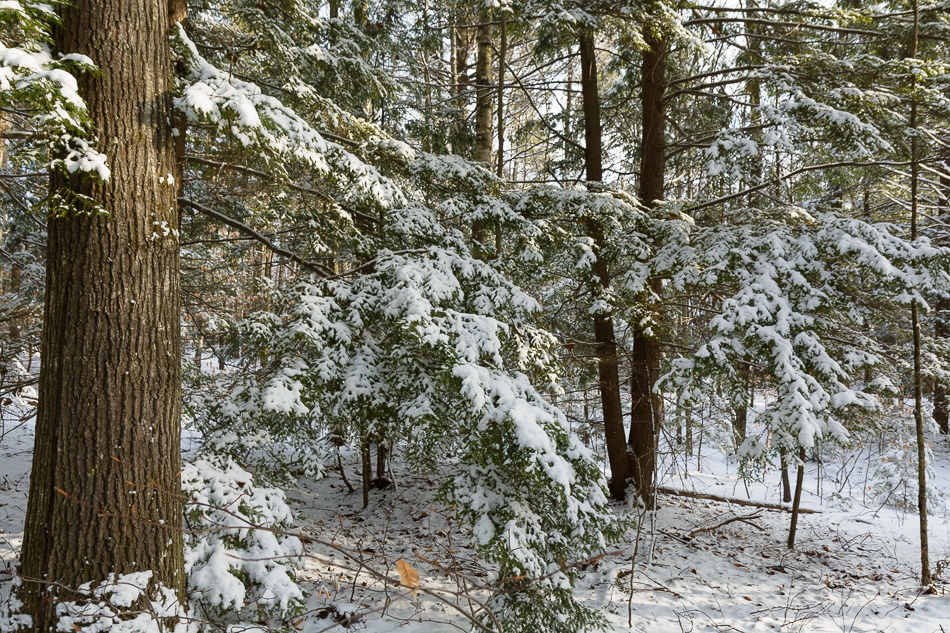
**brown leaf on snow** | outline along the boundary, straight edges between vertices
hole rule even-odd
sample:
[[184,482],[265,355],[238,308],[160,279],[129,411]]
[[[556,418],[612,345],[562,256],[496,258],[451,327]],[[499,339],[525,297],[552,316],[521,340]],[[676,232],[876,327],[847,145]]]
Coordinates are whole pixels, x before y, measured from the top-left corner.
[[417,593],[416,588],[419,588],[419,573],[408,563],[403,559],[397,559],[395,566],[400,578],[400,585],[408,588],[413,596],[417,598]]

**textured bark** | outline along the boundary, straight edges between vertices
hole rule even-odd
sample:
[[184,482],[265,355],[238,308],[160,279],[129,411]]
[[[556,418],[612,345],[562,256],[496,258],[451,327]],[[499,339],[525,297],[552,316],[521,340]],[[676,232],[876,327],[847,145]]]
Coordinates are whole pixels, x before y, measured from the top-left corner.
[[[177,110],[173,110],[172,114],[173,138],[175,161],[174,175],[176,187],[176,197],[183,196],[184,170],[186,150],[187,118]],[[177,22],[186,25],[187,15],[187,0],[169,0],[169,22],[173,30]],[[179,211],[176,223],[180,231],[181,225]]]
[[787,503],[792,501],[792,497],[789,474],[787,465],[784,460],[784,452],[781,458],[782,459],[781,474],[782,496],[782,500]]
[[[500,178],[504,178],[504,139],[505,129],[504,106],[505,72],[507,60],[507,15],[505,11],[501,11],[500,36],[500,42],[498,56],[497,105],[497,140],[498,144],[496,174]],[[500,230],[497,235],[500,237]]]
[[475,134],[476,132],[474,160],[489,165],[492,157],[492,121],[494,96],[493,94],[491,70],[492,52],[492,27],[487,10],[483,10],[479,15],[479,25],[477,29],[476,86]]
[[598,81],[598,76],[593,31],[584,29],[579,33],[579,49],[581,61],[581,86],[585,128],[585,164],[588,182],[602,182],[602,138]]
[[[629,459],[624,435],[623,418],[620,395],[619,366],[614,327],[611,315],[599,312],[593,316],[594,335],[597,346],[598,369],[608,460],[611,469],[610,492],[615,499],[623,500],[630,475]],[[597,71],[593,33],[589,30],[582,30],[579,37],[582,71],[582,90],[585,130],[585,163],[588,182],[602,182],[602,145]],[[609,288],[610,276],[606,261],[603,256],[605,239],[602,228],[594,218],[584,218],[587,233],[593,240],[597,258],[591,270],[601,288],[594,288],[596,294]]]
[[362,490],[362,507],[365,509],[369,504],[369,492],[371,487],[372,473],[372,467],[370,447],[370,442],[366,439],[361,447],[361,468]]
[[42,347],[42,364],[33,466],[21,562],[24,601],[38,632],[54,629],[53,612],[55,601],[70,598],[70,590],[87,581],[101,581],[111,572],[122,574],[152,569],[153,580],[184,594],[180,492],[180,369],[178,243],[175,231],[156,238],[176,226],[175,189],[164,180],[175,171],[170,99],[169,6],[167,0],[77,0],[61,10],[63,26],[55,36],[58,50],[86,54],[100,67],[101,76],[81,76],[79,83],[113,174],[107,183],[94,183],[88,178],[51,178],[52,193],[79,192],[96,200],[109,215],[88,214],[82,210],[49,219],[45,319]]
[[659,410],[658,396],[652,392],[659,374],[659,346],[656,338],[645,333],[642,327],[636,326],[633,329],[633,349],[631,357],[631,425],[627,441],[630,447],[632,476],[638,496],[650,507],[653,495],[653,476],[655,467],[659,426]]
[[789,534],[787,542],[787,548],[794,550],[797,528],[798,519],[801,512],[800,503],[804,477],[804,466],[806,454],[804,448],[799,448],[799,459],[800,463],[797,470],[797,476],[794,497],[792,504],[792,510]]
[[[455,34],[454,43],[454,75],[456,80],[455,87],[455,91],[457,95],[464,94],[468,89],[470,83],[469,70],[469,53],[471,45],[471,35],[468,28],[455,26],[454,30]],[[463,20],[467,17],[464,13],[455,17]]]
[[644,31],[644,38],[649,47],[643,54],[642,67],[642,142],[641,175],[639,194],[642,203],[651,209],[656,201],[662,201],[665,196],[665,127],[665,111],[663,98],[666,90],[666,42],[652,34],[652,30],[648,26]]
[[[911,302],[911,310],[913,345],[913,370],[914,414],[918,463],[917,467],[919,529],[921,562],[921,585],[930,586],[932,581],[929,558],[928,514],[928,501],[926,481],[926,452],[924,430],[921,349],[922,351],[921,328],[918,303],[916,299]],[[918,208],[920,157],[917,134],[918,118],[917,75],[911,74],[910,128],[914,133],[911,137],[911,240],[915,242],[918,238]],[[913,1],[913,29],[912,58],[917,59],[919,28],[919,10],[917,0]]]
[[[950,434],[950,405],[948,401],[946,383],[936,379],[934,386],[934,411],[933,416],[942,434]],[[941,221],[945,224],[950,221],[950,169],[950,148],[943,148],[943,160],[940,166],[940,184],[941,198],[939,202]],[[934,301],[935,318],[934,323],[934,337],[938,339],[950,339],[950,295],[942,293]],[[942,235],[936,242],[939,246],[950,246],[950,238],[946,235]]]
[[[483,9],[479,14],[477,31],[476,78],[475,135],[474,160],[483,164],[486,169],[490,169],[492,154],[492,120],[496,95],[492,85],[491,67],[492,55],[492,27],[487,9]],[[473,222],[472,235],[475,242],[474,256],[484,260],[489,257],[489,244],[493,241],[489,223],[483,220]]]
[[[630,432],[628,440],[632,453],[632,470],[638,494],[649,507],[653,496],[653,483],[660,420],[662,416],[660,398],[653,390],[659,375],[659,341],[655,334],[649,334],[642,325],[636,324],[633,329],[633,347],[631,396],[633,400]],[[639,198],[648,209],[665,198],[665,115],[663,101],[666,85],[666,42],[654,35],[650,26],[644,29],[644,38],[649,47],[643,54],[642,69],[642,150],[640,175]],[[654,279],[651,283],[653,292],[658,294],[661,289],[660,280]],[[655,311],[655,306],[645,305],[646,311]]]

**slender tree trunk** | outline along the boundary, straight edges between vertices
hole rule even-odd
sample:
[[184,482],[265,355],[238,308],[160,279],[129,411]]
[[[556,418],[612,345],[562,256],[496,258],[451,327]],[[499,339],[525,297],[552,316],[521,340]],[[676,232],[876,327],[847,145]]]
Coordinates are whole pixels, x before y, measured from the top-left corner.
[[[632,470],[638,494],[649,505],[653,497],[654,475],[660,421],[662,416],[660,398],[653,390],[659,375],[659,341],[655,333],[648,331],[646,326],[636,323],[633,328],[632,406],[631,425],[628,441],[633,454]],[[639,195],[641,201],[648,209],[665,198],[665,115],[663,101],[666,85],[666,42],[654,35],[650,26],[643,30],[649,48],[643,53],[642,72],[642,150]],[[653,292],[658,294],[661,290],[660,280],[654,278],[651,282]],[[645,305],[646,311],[655,313],[655,306]]]
[[747,429],[748,409],[752,402],[751,364],[747,361],[740,361],[738,369],[740,386],[742,389],[743,400],[735,407],[733,422],[733,433],[736,452],[747,437]]
[[[747,437],[748,409],[753,403],[753,387],[750,362],[742,359],[738,364],[738,375],[740,387],[743,391],[743,400],[736,408],[734,412],[733,429],[736,451]],[[761,80],[753,73],[745,84],[749,94],[749,109],[746,123],[751,127],[755,127],[761,99]],[[756,36],[760,27],[756,21],[750,21],[745,24],[747,53],[751,64],[762,63],[761,47],[762,39]],[[762,160],[754,160],[750,172],[750,186],[760,185],[762,178]],[[752,131],[751,138],[761,145],[762,135],[761,131]],[[756,194],[749,194],[747,203],[750,209],[754,207]],[[750,9],[756,9],[755,0],[746,0],[745,6]],[[787,469],[784,473],[787,480]]]
[[474,159],[490,167],[492,155],[492,116],[494,112],[494,98],[492,86],[492,27],[487,9],[479,12],[477,29],[476,78],[475,144]]
[[792,501],[792,496],[789,473],[787,465],[784,461],[784,454],[782,457],[781,474],[782,496],[782,501],[787,503]]
[[369,492],[371,487],[372,473],[372,466],[369,440],[364,440],[361,449],[361,468],[362,490],[362,507],[365,509],[369,504]]
[[[175,168],[173,172],[176,189],[176,198],[183,196],[185,157],[186,153],[187,117],[176,110],[172,111],[173,140],[175,160]],[[169,0],[169,21],[173,30],[177,22],[186,25],[187,15],[187,0]],[[181,228],[180,211],[176,221],[179,231]]]
[[[474,160],[483,164],[486,169],[491,168],[493,138],[492,133],[492,119],[496,94],[492,84],[491,70],[492,52],[492,27],[488,10],[484,8],[478,15],[476,62],[476,91]],[[472,236],[475,243],[474,253],[476,257],[485,260],[489,255],[491,236],[489,223],[483,220],[478,220],[472,224]]]
[[154,581],[185,595],[181,533],[180,473],[180,304],[177,231],[153,240],[155,223],[176,227],[175,189],[166,178],[176,170],[171,125],[168,0],[77,0],[60,9],[63,25],[55,37],[58,50],[88,55],[99,66],[101,76],[81,75],[79,83],[113,174],[108,183],[54,175],[51,180],[52,193],[79,192],[96,200],[109,215],[89,214],[80,209],[66,216],[49,218],[45,316],[39,402],[32,474],[21,562],[25,610],[32,615],[36,632],[55,629],[54,605],[82,583],[103,581],[108,575],[152,570]]
[[[616,499],[623,500],[630,475],[630,467],[624,432],[620,393],[618,354],[611,312],[600,311],[593,315],[594,334],[597,350],[599,382],[604,422],[608,461],[611,469],[610,494]],[[582,73],[581,79],[585,129],[585,163],[588,182],[602,183],[602,146],[597,68],[594,46],[594,36],[592,30],[584,29],[579,33]],[[605,237],[602,228],[594,218],[584,218],[587,232],[594,242],[594,247],[597,258],[592,268],[593,275],[597,277],[593,289],[595,296],[605,293],[610,286],[610,275],[604,255]]]
[[[467,91],[470,83],[469,70],[469,52],[471,44],[471,36],[468,28],[456,26],[454,30],[454,48],[455,54],[454,58],[455,64],[454,74],[456,81],[455,88],[456,94],[461,95]],[[464,17],[464,13],[462,15],[456,17]]]
[[[947,388],[944,381],[937,379],[934,385],[934,418],[942,434],[950,434],[950,405],[948,405]],[[934,300],[934,337],[939,340],[950,339],[950,295],[942,293]],[[950,222],[950,147],[945,147],[942,151],[943,159],[941,167],[940,185],[941,197],[939,204],[939,218],[945,224]],[[942,236],[936,241],[939,246],[949,246],[950,242],[946,233],[946,229],[942,229]]]
[[[929,547],[926,474],[926,451],[924,433],[922,407],[923,402],[921,356],[921,328],[918,302],[913,300],[911,306],[912,313],[913,355],[914,411],[918,464],[918,502],[922,585],[929,586],[932,582],[929,560]],[[919,152],[917,134],[918,115],[917,82],[917,74],[911,74],[911,101],[910,126],[913,133],[911,140],[911,240],[915,241],[918,237]],[[913,33],[912,58],[916,59],[918,51],[919,13],[917,0],[913,1]]]
[[787,545],[789,549],[794,549],[798,520],[800,513],[800,505],[803,486],[804,474],[804,466],[806,454],[804,448],[799,448],[799,459],[800,463],[797,470],[797,475],[795,491],[793,502],[789,534]]
[[383,479],[386,474],[387,447],[384,441],[378,441],[377,444],[376,479]]
[[[7,290],[10,294],[17,295],[21,287],[21,268],[15,258],[10,264],[10,275]],[[21,333],[19,325],[20,322],[18,318],[11,318],[9,325],[9,336],[12,345],[15,349]],[[0,137],[0,168],[7,168],[8,156],[5,143]],[[0,117],[0,135],[11,127],[8,120]],[[15,255],[19,249],[18,239],[16,239],[14,244],[7,243],[10,253]],[[9,234],[5,235],[0,229],[0,243],[2,243]],[[27,351],[32,355],[32,350]]]
[[497,102],[497,140],[498,144],[496,174],[500,178],[504,178],[504,138],[505,128],[504,105],[505,73],[505,66],[507,62],[507,13],[501,9],[500,40],[498,59]]

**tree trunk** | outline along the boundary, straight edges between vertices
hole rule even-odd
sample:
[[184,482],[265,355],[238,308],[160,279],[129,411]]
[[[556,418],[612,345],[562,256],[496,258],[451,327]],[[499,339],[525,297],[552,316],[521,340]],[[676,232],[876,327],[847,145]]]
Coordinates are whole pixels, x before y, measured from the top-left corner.
[[[504,105],[505,73],[507,58],[507,13],[502,9],[500,28],[500,42],[498,56],[497,107],[497,140],[498,144],[496,174],[500,179],[504,177],[504,140],[505,128]],[[500,236],[500,230],[497,235]]]
[[[460,95],[464,94],[468,89],[470,83],[469,70],[469,52],[471,44],[471,36],[468,28],[455,26],[454,31],[454,58],[455,94]],[[455,16],[464,20],[465,13]]]
[[[492,147],[493,140],[492,131],[492,119],[496,97],[492,84],[491,68],[492,54],[492,26],[489,21],[490,17],[487,9],[483,9],[478,16],[476,62],[475,143],[473,157],[475,161],[481,163],[485,169],[491,169]],[[493,242],[490,224],[484,220],[476,220],[472,225],[472,236],[474,243],[473,254],[480,259],[487,260],[490,255],[489,244]]]
[[[913,370],[914,412],[918,465],[918,503],[921,567],[921,585],[928,586],[932,584],[932,578],[929,561],[928,513],[926,477],[926,453],[923,418],[922,367],[921,356],[922,344],[918,302],[915,298],[911,304],[911,310],[913,345]],[[911,240],[915,242],[918,238],[918,198],[920,159],[917,134],[918,118],[917,75],[912,73],[911,78],[910,128],[913,134],[911,138]],[[919,11],[917,0],[913,1],[913,33],[912,58],[917,59],[919,28]]]
[[[941,198],[939,202],[939,215],[941,222],[945,224],[950,222],[950,146],[942,149],[943,160],[939,167],[941,172],[940,179]],[[934,411],[933,416],[942,434],[950,434],[950,406],[948,402],[946,384],[937,378],[934,385]],[[934,337],[939,340],[945,340],[950,338],[950,295],[941,292],[934,301]],[[942,234],[939,239],[934,241],[939,245],[944,247],[950,245],[950,240],[946,233],[946,229],[941,229]]]
[[659,426],[657,396],[652,391],[658,377],[659,355],[659,347],[657,339],[652,336],[648,336],[642,327],[636,325],[633,329],[633,347],[631,371],[631,425],[627,441],[630,447],[632,473],[637,493],[647,506],[651,508]]
[[[172,110],[173,139],[175,162],[175,168],[173,172],[176,190],[176,199],[183,195],[185,158],[186,152],[187,117],[176,110]],[[172,29],[176,28],[176,23],[186,24],[187,16],[187,0],[169,0],[169,21]],[[180,219],[180,213],[178,213],[177,229],[181,230]]]
[[491,63],[492,59],[492,27],[488,10],[484,9],[479,14],[477,31],[476,80],[475,139],[474,161],[483,163],[486,167],[490,167],[492,155],[492,120],[494,100]]
[[361,446],[361,468],[362,490],[362,507],[365,509],[369,504],[369,492],[371,487],[372,473],[372,466],[369,440],[364,440]]
[[751,366],[749,362],[744,360],[739,362],[738,369],[738,376],[743,399],[735,408],[733,422],[733,432],[735,448],[737,452],[747,436],[747,431],[748,409],[752,402],[753,390],[751,376]]
[[[630,475],[629,459],[624,435],[623,418],[620,395],[619,366],[614,327],[611,314],[603,311],[593,314],[594,337],[597,347],[598,369],[608,460],[611,470],[610,493],[615,499],[623,500]],[[585,163],[588,182],[602,182],[602,145],[597,71],[593,32],[586,29],[581,31],[579,37],[582,71],[582,92],[585,128]],[[610,275],[604,255],[605,239],[602,228],[594,218],[584,218],[588,235],[593,239],[597,258],[592,268],[592,274],[598,278],[593,283],[595,297],[606,292],[610,284]]]
[[[653,391],[659,375],[659,341],[654,333],[649,332],[646,327],[638,323],[633,326],[632,408],[630,433],[628,439],[633,455],[632,468],[638,494],[649,506],[653,496],[654,475],[661,410],[660,397]],[[648,209],[665,198],[665,116],[663,98],[666,86],[666,42],[654,35],[651,27],[645,27],[644,36],[649,48],[643,53],[642,72],[642,150],[639,195],[641,201]],[[660,279],[653,279],[651,284],[654,294],[661,291]],[[653,312],[656,321],[655,306],[645,305],[645,313]]]
[[800,513],[800,505],[803,486],[804,474],[804,466],[806,454],[804,448],[799,448],[799,459],[800,463],[797,472],[796,486],[794,495],[787,547],[793,550],[795,542],[797,529],[797,524]]
[[180,304],[177,230],[155,240],[156,226],[177,227],[175,189],[165,178],[176,171],[171,127],[169,12],[168,0],[76,0],[60,9],[63,27],[56,33],[57,50],[88,55],[98,66],[102,75],[81,75],[78,82],[113,174],[109,182],[93,182],[91,178],[51,176],[51,192],[67,195],[70,190],[92,197],[109,215],[92,214],[82,209],[49,219],[45,317],[35,446],[20,571],[25,581],[20,593],[37,632],[55,629],[55,602],[71,598],[69,589],[116,574],[153,570],[153,580],[185,596],[181,532],[180,473]]
[[782,496],[782,502],[788,503],[792,501],[792,495],[788,470],[787,465],[784,460],[784,452],[781,458],[782,459],[781,472]]

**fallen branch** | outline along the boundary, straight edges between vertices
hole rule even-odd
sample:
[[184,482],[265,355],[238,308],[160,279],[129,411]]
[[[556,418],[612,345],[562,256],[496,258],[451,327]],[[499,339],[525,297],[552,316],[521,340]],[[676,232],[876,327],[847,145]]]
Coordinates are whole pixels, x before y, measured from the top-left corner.
[[[779,504],[727,497],[704,493],[686,491],[663,487],[659,487],[655,490],[660,494],[698,499],[710,500],[725,503],[730,503],[743,506],[748,506],[790,512],[791,508]],[[816,510],[801,508],[799,511],[803,514],[815,514],[821,512]]]
[[710,532],[729,524],[733,522],[739,521],[748,523],[761,530],[764,529],[752,522],[752,519],[761,518],[761,511],[757,511],[751,514],[735,516],[731,517],[713,525],[697,528],[687,534],[687,538],[692,539],[698,534],[706,532]]

